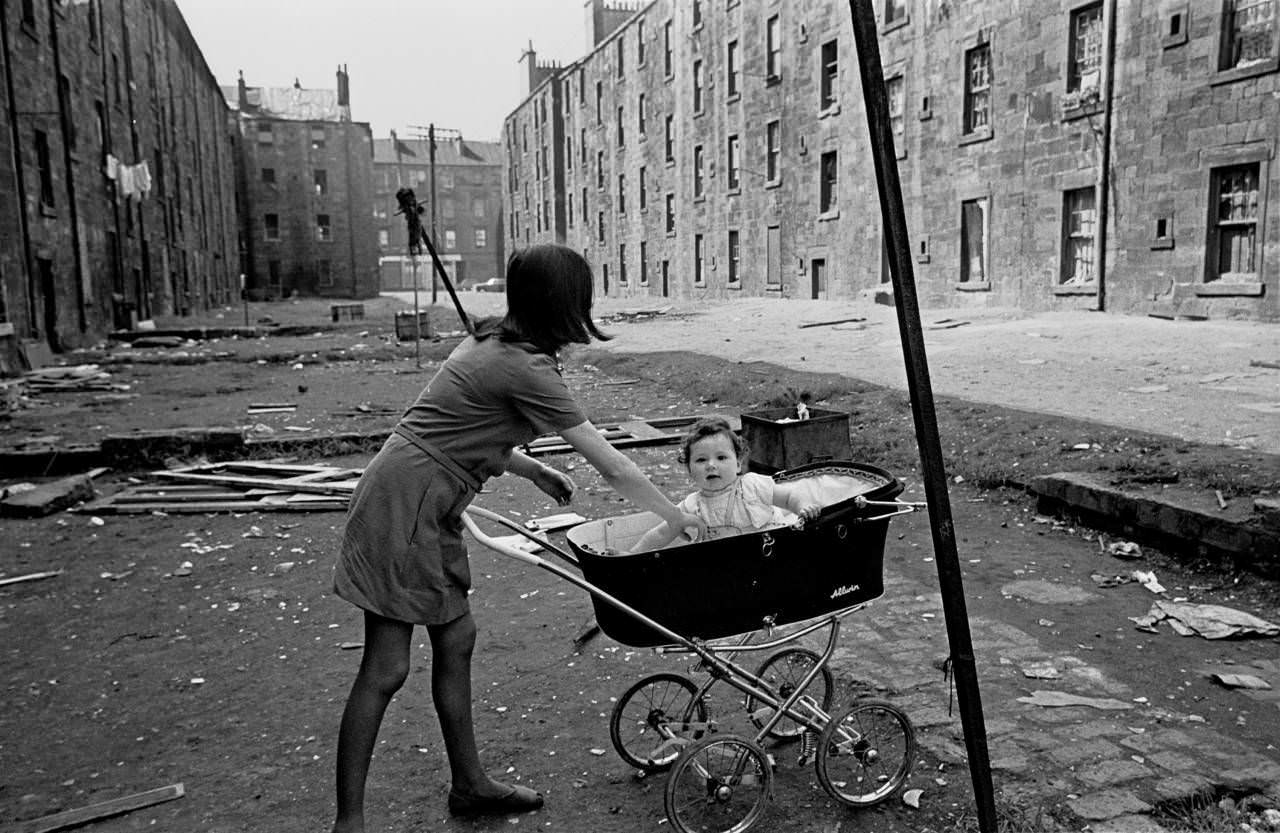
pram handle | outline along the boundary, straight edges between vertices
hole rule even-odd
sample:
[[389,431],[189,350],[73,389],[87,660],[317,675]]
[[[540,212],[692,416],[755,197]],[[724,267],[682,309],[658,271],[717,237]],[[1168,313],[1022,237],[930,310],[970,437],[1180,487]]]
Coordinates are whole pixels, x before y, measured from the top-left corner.
[[577,568],[578,562],[576,558],[523,526],[497,513],[479,506],[472,505],[462,512],[463,523],[471,534],[484,546],[516,559],[535,566],[542,564],[544,560],[537,556],[509,545],[484,533],[475,523],[470,514],[474,513],[482,519],[493,522],[512,530],[534,542]]
[[862,522],[867,522],[885,519],[904,514],[909,514],[927,506],[926,502],[911,502],[898,500],[886,501],[877,501],[869,500],[860,495],[854,498],[854,507],[861,509],[869,507],[895,507],[895,511],[859,519]]

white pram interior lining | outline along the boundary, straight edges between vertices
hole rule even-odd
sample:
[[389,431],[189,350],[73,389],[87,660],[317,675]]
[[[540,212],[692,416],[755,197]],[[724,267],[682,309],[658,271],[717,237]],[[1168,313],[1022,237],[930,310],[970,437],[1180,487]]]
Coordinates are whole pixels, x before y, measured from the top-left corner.
[[[592,521],[576,526],[567,534],[580,547],[603,555],[626,555],[645,533],[660,522],[659,517],[651,511]],[[859,472],[830,473],[816,472],[814,474],[787,481],[800,492],[802,503],[815,502],[824,507],[840,503],[883,486],[885,480]],[[772,525],[763,529],[783,527],[794,521],[796,516],[784,513],[789,522]],[[752,530],[742,534],[749,535],[763,530]]]

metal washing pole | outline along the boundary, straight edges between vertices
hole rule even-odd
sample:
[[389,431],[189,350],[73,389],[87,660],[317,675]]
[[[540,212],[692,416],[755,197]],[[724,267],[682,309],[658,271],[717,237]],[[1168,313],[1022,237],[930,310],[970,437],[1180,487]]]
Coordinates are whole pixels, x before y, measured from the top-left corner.
[[910,397],[920,455],[949,645],[980,829],[984,833],[996,833],[997,824],[987,742],[940,441],[925,351],[901,190],[872,0],[850,0],[853,30],[890,265]]

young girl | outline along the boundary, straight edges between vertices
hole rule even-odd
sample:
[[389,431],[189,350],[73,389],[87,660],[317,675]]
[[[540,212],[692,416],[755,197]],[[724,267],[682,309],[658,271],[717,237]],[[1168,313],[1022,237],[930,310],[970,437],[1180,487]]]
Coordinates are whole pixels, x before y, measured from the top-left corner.
[[[706,523],[708,539],[785,524],[788,520],[781,510],[788,510],[803,520],[809,520],[817,516],[822,507],[799,494],[791,484],[777,483],[766,475],[745,472],[747,461],[747,444],[722,417],[711,417],[700,420],[683,439],[678,460],[685,465],[698,490],[678,504],[683,511],[696,515]],[[681,537],[683,531],[665,522],[645,533],[631,551],[641,552],[665,547]]]
[[432,648],[431,687],[452,776],[447,808],[455,815],[502,814],[537,809],[543,797],[532,789],[495,782],[483,769],[474,739],[470,668],[477,630],[467,604],[471,580],[460,515],[488,478],[507,472],[526,478],[564,506],[576,488],[571,478],[513,449],[542,434],[555,431],[587,459],[611,487],[640,506],[661,515],[670,528],[704,528],[698,519],[673,505],[627,457],[610,445],[586,418],[562,379],[556,354],[567,344],[605,338],[591,322],[592,274],[584,257],[564,246],[544,244],[514,254],[507,265],[507,312],[504,318],[485,321],[453,351],[368,466],[352,496],[334,582],[335,593],[364,610],[365,645],[361,664],[344,711],[337,749],[337,812],[333,831],[363,831],[365,783],[379,727],[389,701],[408,677],[413,627],[426,626]]

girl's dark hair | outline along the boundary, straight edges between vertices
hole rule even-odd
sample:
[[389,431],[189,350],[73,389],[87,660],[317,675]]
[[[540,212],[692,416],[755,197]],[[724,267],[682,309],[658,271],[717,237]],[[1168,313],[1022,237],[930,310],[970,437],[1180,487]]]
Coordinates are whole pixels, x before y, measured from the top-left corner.
[[729,422],[721,417],[706,417],[698,421],[682,438],[681,445],[677,460],[687,467],[690,460],[690,454],[692,445],[700,440],[721,434],[730,437],[736,454],[739,459],[740,469],[745,469],[749,451],[749,446],[745,439],[733,430]]
[[580,253],[563,245],[546,243],[536,245],[514,252],[508,260],[506,275],[507,314],[502,321],[503,339],[528,341],[546,353],[554,353],[569,343],[588,344],[593,338],[602,341],[611,338],[598,330],[591,317],[593,282],[591,267]]

